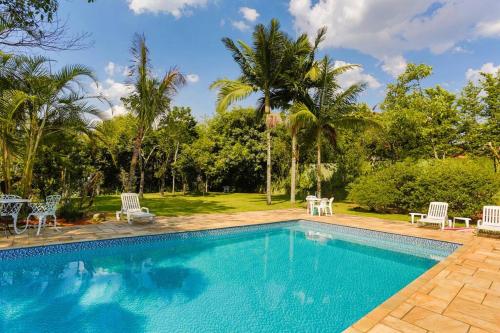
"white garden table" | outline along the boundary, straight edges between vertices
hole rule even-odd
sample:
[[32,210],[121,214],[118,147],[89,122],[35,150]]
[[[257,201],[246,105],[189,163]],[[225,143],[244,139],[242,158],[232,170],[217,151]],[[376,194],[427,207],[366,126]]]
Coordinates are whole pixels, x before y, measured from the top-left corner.
[[460,221],[460,220],[465,222],[466,226],[466,228],[469,228],[469,223],[470,225],[471,218],[463,217],[453,217],[453,222],[452,226],[455,227],[455,223],[457,219],[458,220]]
[[[26,203],[30,202],[30,200],[29,199],[15,198],[0,198],[0,206],[4,204]],[[27,222],[24,230],[19,230],[17,227],[17,219],[14,219],[13,224],[15,233],[18,234],[20,234],[27,230],[28,223],[27,225]],[[9,216],[11,215],[7,215],[5,216]]]

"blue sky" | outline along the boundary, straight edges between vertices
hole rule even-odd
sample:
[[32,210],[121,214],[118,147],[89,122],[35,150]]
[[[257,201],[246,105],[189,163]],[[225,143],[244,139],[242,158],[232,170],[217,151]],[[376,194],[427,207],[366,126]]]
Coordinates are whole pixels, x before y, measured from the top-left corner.
[[[129,50],[134,33],[145,33],[155,69],[160,73],[175,65],[191,79],[174,101],[175,105],[190,106],[199,120],[214,113],[215,93],[207,88],[213,80],[223,77],[236,78],[239,70],[220,41],[225,36],[236,39],[250,40],[252,28],[256,23],[268,23],[271,18],[279,18],[283,29],[293,36],[306,32],[311,35],[320,27],[326,25],[329,31],[321,52],[340,62],[361,64],[362,68],[343,77],[342,82],[347,84],[361,80],[368,82],[368,90],[359,98],[373,106],[383,99],[385,85],[404,69],[407,62],[425,63],[434,66],[434,76],[425,83],[431,85],[440,84],[452,91],[458,91],[468,79],[476,80],[478,71],[496,71],[500,66],[500,0],[448,0],[438,1],[418,0],[320,0],[145,0],[98,0],[92,5],[83,0],[61,1],[60,17],[67,20],[72,32],[89,32],[94,46],[84,50],[49,53],[59,64],[78,63],[90,66],[97,74],[100,82],[98,90],[110,98],[115,106],[115,113],[121,113],[119,97],[127,93],[123,69],[131,62]],[[242,105],[253,104],[251,99]]]

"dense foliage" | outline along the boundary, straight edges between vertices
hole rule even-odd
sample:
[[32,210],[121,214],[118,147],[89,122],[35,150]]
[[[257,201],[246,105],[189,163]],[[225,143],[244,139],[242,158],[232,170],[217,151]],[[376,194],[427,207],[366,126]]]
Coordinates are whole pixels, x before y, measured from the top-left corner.
[[449,203],[449,215],[454,216],[472,216],[481,211],[483,205],[491,204],[500,187],[500,174],[494,172],[490,165],[483,159],[451,159],[439,160],[428,160],[399,162],[365,176],[359,177],[350,187],[350,199],[376,211],[387,212],[393,211],[398,212],[425,212],[430,201],[441,201]]

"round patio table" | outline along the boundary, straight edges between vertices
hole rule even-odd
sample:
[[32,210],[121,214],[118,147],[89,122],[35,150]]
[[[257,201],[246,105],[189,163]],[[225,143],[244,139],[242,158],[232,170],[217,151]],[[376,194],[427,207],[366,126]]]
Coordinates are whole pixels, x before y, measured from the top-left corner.
[[[15,198],[10,198],[6,199],[4,198],[0,198],[0,207],[4,204],[23,203],[27,203],[31,201],[29,199]],[[24,229],[25,230],[19,230],[17,227],[17,219],[13,219],[13,223],[14,231],[16,234],[20,234],[27,230],[28,224],[27,222]],[[8,223],[7,225],[7,229],[12,235],[12,233],[8,227]],[[12,216],[7,214],[5,215],[2,214],[2,216]]]

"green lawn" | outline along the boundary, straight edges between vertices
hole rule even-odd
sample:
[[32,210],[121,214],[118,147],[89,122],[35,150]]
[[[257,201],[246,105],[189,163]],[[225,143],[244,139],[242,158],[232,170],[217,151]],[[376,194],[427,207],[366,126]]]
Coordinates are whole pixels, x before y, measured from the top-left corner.
[[[294,205],[291,204],[288,197],[284,195],[274,195],[272,205],[266,205],[265,194],[243,193],[233,193],[229,194],[215,193],[211,193],[205,196],[197,195],[183,195],[179,193],[175,195],[167,194],[162,198],[159,194],[145,194],[144,200],[141,200],[141,205],[147,207],[158,216],[182,216],[195,214],[224,213],[228,213],[248,211],[270,210],[291,208],[296,207],[305,208],[305,202],[299,202]],[[334,212],[338,213],[362,216],[376,217],[393,220],[408,221],[408,216],[399,214],[382,214],[355,209],[356,205],[345,202],[334,202]],[[112,213],[120,209],[120,199],[119,195],[108,195],[96,197],[94,211]]]

